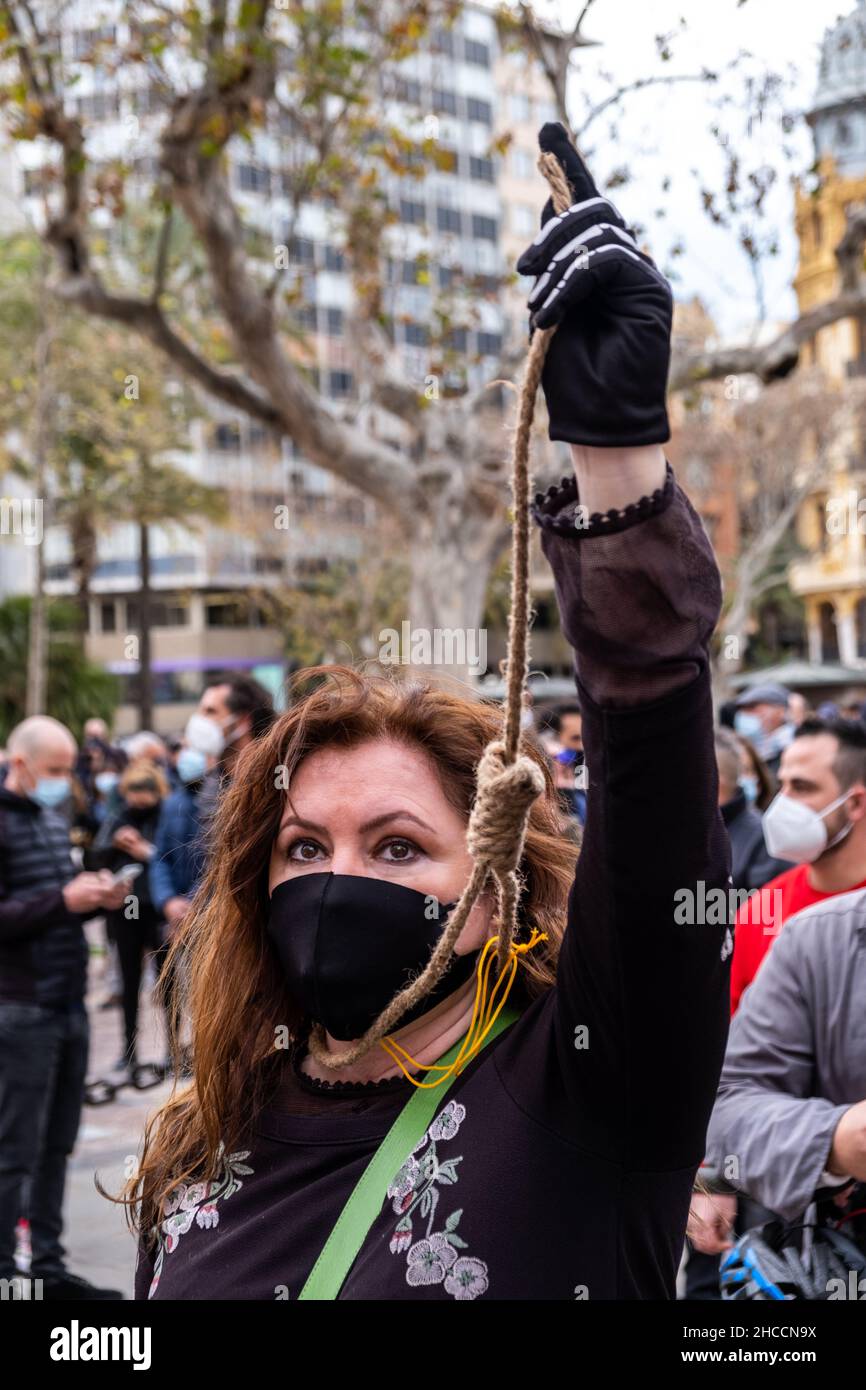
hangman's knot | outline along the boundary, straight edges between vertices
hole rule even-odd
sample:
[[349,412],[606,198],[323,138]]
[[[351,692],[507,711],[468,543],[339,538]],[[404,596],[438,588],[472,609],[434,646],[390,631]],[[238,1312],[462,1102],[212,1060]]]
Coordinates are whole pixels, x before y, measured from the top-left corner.
[[544,776],[538,765],[528,756],[520,754],[513,763],[506,763],[504,743],[496,741],[486,747],[477,769],[477,797],[470,818],[467,836],[468,847],[474,859],[487,864],[499,874],[504,875],[516,869],[522,857],[527,821],[532,804],[545,788]]

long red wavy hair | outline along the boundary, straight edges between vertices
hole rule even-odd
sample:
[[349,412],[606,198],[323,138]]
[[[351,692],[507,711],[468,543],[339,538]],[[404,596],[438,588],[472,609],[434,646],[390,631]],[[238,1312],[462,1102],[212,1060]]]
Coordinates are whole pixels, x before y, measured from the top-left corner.
[[[138,1169],[114,1200],[125,1203],[132,1228],[151,1234],[159,1221],[165,1197],[178,1183],[215,1177],[220,1151],[233,1152],[249,1139],[258,1114],[272,1098],[286,1060],[285,1037],[297,1038],[305,1022],[288,992],[265,929],[268,907],[267,879],[270,855],[293,772],[310,753],[327,746],[352,747],[377,738],[400,741],[425,751],[437,770],[445,794],[468,822],[475,791],[474,772],[486,744],[501,734],[501,714],[497,706],[453,695],[433,685],[366,676],[345,667],[317,667],[298,674],[293,690],[308,689],[239,759],[212,826],[208,873],[174,940],[166,964],[187,981],[185,1003],[191,1022],[195,1080],[172,1095],[147,1122]],[[536,997],[552,986],[564,927],[567,895],[573,879],[577,845],[569,836],[543,752],[531,744],[526,749],[544,770],[546,791],[531,810],[522,865],[521,925],[545,931],[548,940],[523,959],[519,978],[525,999]],[[179,1054],[178,1026],[175,1019],[172,1050]],[[275,1046],[275,1028],[282,1027],[281,1046]]]

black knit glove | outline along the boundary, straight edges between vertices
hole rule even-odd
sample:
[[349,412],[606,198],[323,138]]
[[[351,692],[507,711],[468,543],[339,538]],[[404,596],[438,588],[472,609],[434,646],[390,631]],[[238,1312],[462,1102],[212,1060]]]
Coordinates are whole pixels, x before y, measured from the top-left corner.
[[662,443],[671,438],[665,402],[673,302],[670,285],[649,257],[641,251],[615,205],[601,194],[561,123],[547,123],[539,132],[539,148],[556,154],[570,183],[574,200],[568,211],[557,215],[550,198],[542,211],[542,230],[516,263],[519,274],[537,276],[530,298],[530,341],[535,329],[559,325],[549,346],[541,378],[549,415],[549,438],[578,444],[613,447]]

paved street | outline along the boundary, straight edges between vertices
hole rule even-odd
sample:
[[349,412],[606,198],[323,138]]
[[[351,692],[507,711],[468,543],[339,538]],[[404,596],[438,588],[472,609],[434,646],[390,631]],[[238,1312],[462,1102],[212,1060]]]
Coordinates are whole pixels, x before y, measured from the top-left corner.
[[[171,1081],[142,1092],[125,1086],[109,1105],[84,1107],[78,1141],[68,1169],[65,1240],[70,1270],[99,1284],[122,1289],[126,1297],[132,1298],[136,1244],[127,1228],[124,1209],[101,1197],[94,1184],[95,1171],[108,1191],[117,1192],[124,1177],[124,1167],[137,1152],[146,1117],[171,1091]],[[104,992],[102,980],[106,957],[91,955],[90,984],[88,1003],[91,1023],[90,1078],[107,1074],[122,1049],[122,1016],[119,1008],[102,1010],[95,1006]],[[140,1060],[162,1060],[166,1051],[161,1019],[150,1003],[150,988],[142,987]],[[93,923],[87,932],[93,942],[102,941],[102,925]]]

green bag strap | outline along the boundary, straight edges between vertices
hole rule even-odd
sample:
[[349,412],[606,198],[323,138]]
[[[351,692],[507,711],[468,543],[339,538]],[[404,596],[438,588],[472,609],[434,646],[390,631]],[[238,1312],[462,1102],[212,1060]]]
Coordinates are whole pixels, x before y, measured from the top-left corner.
[[[456,1079],[454,1073],[437,1087],[416,1090],[404,1106],[365,1169],[336,1222],[298,1297],[302,1300],[335,1300],[352,1265],[382,1205],[388,1185],[424,1134],[443,1096]],[[496,1019],[482,1045],[482,1049],[519,1017],[519,1010],[506,1005]],[[450,1065],[456,1058],[465,1041],[465,1034],[439,1061],[439,1065]]]

